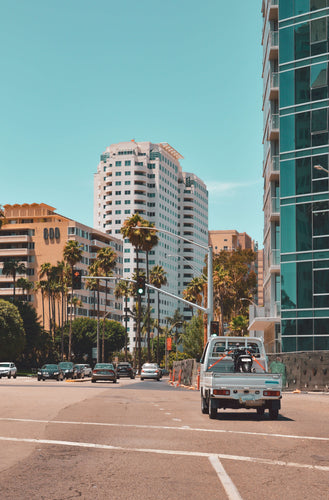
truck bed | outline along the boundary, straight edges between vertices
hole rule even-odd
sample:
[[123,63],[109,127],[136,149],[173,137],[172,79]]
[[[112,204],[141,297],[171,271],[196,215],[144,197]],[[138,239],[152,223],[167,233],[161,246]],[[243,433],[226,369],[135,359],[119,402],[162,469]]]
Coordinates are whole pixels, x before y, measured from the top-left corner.
[[201,381],[204,387],[215,389],[223,389],[228,388],[233,390],[236,389],[263,389],[282,390],[281,376],[279,374],[261,373],[229,373],[207,372],[201,376],[203,377]]

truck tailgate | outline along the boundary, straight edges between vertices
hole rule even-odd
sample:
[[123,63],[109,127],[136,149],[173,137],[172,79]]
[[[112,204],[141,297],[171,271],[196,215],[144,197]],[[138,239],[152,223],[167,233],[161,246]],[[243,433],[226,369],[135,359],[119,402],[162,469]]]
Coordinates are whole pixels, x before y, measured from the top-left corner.
[[263,389],[282,390],[282,384],[281,375],[265,373],[261,374],[253,373],[209,373],[204,375],[204,382],[206,386],[210,385],[213,389],[222,388],[220,389],[230,388],[231,390],[238,389],[245,389],[254,390]]

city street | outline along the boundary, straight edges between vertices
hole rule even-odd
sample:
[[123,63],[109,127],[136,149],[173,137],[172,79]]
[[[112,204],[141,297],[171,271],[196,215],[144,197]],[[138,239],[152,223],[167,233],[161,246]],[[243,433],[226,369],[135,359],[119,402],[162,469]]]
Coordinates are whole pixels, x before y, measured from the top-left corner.
[[235,499],[327,499],[329,487],[329,393],[284,393],[281,412],[278,421],[269,420],[267,415],[259,421],[255,411],[221,411],[215,421],[200,412],[200,395],[197,391],[171,387],[165,378],[161,382],[120,379],[117,384],[99,382],[94,384],[87,380],[76,382],[38,381],[30,378],[0,379],[0,496],[9,500],[37,499],[56,500],[80,498],[89,499]]

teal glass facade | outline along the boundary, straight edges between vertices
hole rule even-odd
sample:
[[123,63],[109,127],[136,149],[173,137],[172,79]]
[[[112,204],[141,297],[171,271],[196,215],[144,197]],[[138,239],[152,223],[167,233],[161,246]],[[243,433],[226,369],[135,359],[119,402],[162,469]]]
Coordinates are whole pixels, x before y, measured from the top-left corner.
[[329,350],[329,134],[329,95],[328,91],[329,73],[329,0],[279,0],[279,61],[280,171],[281,281],[281,329],[282,351]]

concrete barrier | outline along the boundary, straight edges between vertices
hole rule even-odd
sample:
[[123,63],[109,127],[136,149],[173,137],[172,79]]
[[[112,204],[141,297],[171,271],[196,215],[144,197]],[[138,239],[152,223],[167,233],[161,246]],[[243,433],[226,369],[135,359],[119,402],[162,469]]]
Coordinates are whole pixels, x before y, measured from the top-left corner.
[[316,351],[312,352],[299,352],[272,354],[268,354],[269,363],[269,367],[272,367],[272,373],[282,373],[282,364],[285,369],[285,389],[290,390],[298,389],[302,390],[323,391],[329,391],[329,351]]
[[[272,373],[281,373],[283,381],[283,389],[291,391],[295,389],[313,391],[329,391],[329,351],[316,351],[312,352],[300,352],[273,354],[268,355],[269,368]],[[179,375],[181,385],[193,387],[197,389],[198,384],[197,380],[200,363],[193,359],[178,361],[173,363],[172,378],[173,381],[178,381]]]

